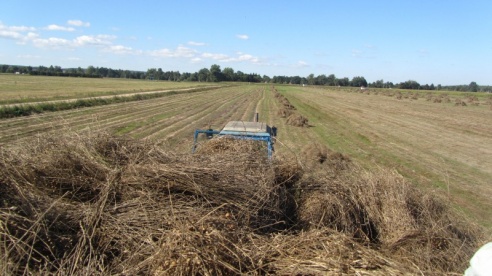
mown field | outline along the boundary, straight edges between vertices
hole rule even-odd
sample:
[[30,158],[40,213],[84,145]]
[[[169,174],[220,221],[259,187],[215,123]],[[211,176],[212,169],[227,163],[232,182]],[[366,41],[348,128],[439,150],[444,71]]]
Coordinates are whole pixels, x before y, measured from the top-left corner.
[[[484,94],[480,95],[480,100],[469,101],[469,95],[456,93],[433,93],[433,98],[449,94],[451,98],[449,102],[435,102],[427,99],[427,93],[421,93],[415,100],[405,96],[408,92],[392,92],[374,89],[363,93],[356,89],[351,91],[322,88],[298,88],[284,87],[284,93],[291,101],[309,119],[313,126],[310,130],[316,139],[328,144],[330,148],[347,154],[368,166],[382,166],[394,168],[423,189],[436,189],[449,197],[455,206],[490,229],[492,225],[492,203],[489,199],[492,195],[492,107],[491,97]],[[458,102],[467,102],[466,106],[455,104]],[[398,97],[398,93],[404,93],[402,97]]]
[[[300,128],[289,125],[277,114],[282,105],[273,98],[271,85],[244,85],[236,87],[226,87],[213,90],[176,95],[156,99],[57,112],[49,112],[39,115],[0,121],[0,143],[5,144],[40,133],[65,128],[76,131],[88,128],[95,130],[108,130],[118,135],[128,135],[132,137],[157,140],[182,152],[188,152],[191,147],[194,129],[209,128],[219,129],[229,120],[252,120],[254,113],[259,111],[261,120],[278,127],[279,132],[277,150],[299,153],[304,145],[315,142],[326,144],[329,148],[348,155],[369,167],[378,166],[394,168],[423,189],[437,189],[443,193],[448,194],[455,206],[490,229],[492,225],[491,203],[489,199],[492,195],[492,122],[490,98],[483,94],[477,99],[478,105],[472,105],[465,94],[449,93],[452,101],[437,103],[428,100],[429,94],[419,91],[418,99],[411,99],[405,92],[389,91],[373,89],[363,93],[357,89],[342,89],[290,86],[276,86],[277,90],[289,99],[302,115],[308,118],[310,127]],[[126,80],[15,76],[0,75],[0,82],[11,82],[15,80],[20,88],[13,96],[7,93],[8,86],[1,85],[0,98],[7,102],[18,97],[40,100],[61,97],[74,97],[110,93],[120,93],[139,90],[183,88],[196,85],[188,83],[157,82]],[[455,106],[456,99],[468,102],[467,106]],[[434,92],[434,98],[444,93]],[[42,80],[40,84],[33,85],[38,79]],[[34,87],[40,89],[39,95]]]
[[[41,263],[63,274],[77,271],[84,266],[103,275],[143,273],[160,275],[185,274],[241,274],[372,273],[383,275],[410,273],[460,274],[478,244],[492,232],[491,198],[492,194],[492,122],[490,98],[484,94],[470,100],[470,95],[381,90],[368,90],[262,84],[244,84],[169,95],[153,99],[60,111],[0,120],[0,142],[4,173],[0,180],[10,185],[0,187],[4,208],[0,213],[2,249],[7,259],[0,259],[0,271],[45,271]],[[276,127],[275,162],[265,162],[255,155],[190,155],[194,129],[220,128],[232,120],[250,121],[258,111],[260,120]],[[153,88],[144,81],[132,81],[134,91],[168,88],[192,87],[185,83],[152,82]],[[130,93],[126,81],[101,79],[95,82],[94,93],[106,93],[99,88],[121,81],[109,93]],[[56,78],[42,78],[56,93],[38,97],[34,92],[28,98],[53,100],[65,90]],[[292,123],[290,113],[309,120],[297,126]],[[51,240],[56,238],[64,247],[52,247]],[[30,205],[21,211],[8,204]],[[210,142],[201,139],[199,148],[207,148]],[[32,257],[22,257],[25,250],[31,250]],[[88,87],[84,95],[92,93]]]
[[141,80],[123,79],[82,78],[34,76],[26,75],[0,74],[0,105],[9,104],[17,104],[37,102],[42,102],[58,100],[69,100],[92,97],[121,95],[142,92],[211,86],[215,86],[218,84],[206,83],[162,82]]

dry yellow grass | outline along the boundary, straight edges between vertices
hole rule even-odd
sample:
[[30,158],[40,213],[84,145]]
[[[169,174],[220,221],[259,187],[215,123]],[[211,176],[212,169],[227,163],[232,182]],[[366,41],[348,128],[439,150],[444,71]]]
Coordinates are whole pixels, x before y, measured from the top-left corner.
[[[445,274],[462,272],[471,256],[482,240],[480,229],[462,219],[449,208],[431,195],[425,196],[410,186],[395,171],[381,170],[372,173],[350,164],[341,169],[328,162],[316,162],[303,168],[300,163],[285,159],[269,160],[255,152],[230,152],[206,155],[178,155],[147,142],[92,132],[40,136],[18,147],[2,148],[0,152],[0,272],[4,274],[115,275],[144,274],[148,275],[319,274],[353,274],[394,275],[422,273]],[[227,144],[234,142],[226,139],[218,140]],[[231,148],[226,144],[217,148]]]

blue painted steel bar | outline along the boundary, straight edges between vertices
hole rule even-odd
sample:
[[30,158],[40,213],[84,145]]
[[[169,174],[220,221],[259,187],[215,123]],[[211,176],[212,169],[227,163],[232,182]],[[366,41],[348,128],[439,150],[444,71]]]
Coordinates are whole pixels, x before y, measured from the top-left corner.
[[198,136],[200,133],[204,133],[208,136],[213,136],[214,134],[218,134],[221,132],[219,131],[210,129],[206,130],[202,130],[198,129],[199,130],[195,130],[194,137],[194,145],[193,143],[192,153],[194,153],[196,149],[197,140]]

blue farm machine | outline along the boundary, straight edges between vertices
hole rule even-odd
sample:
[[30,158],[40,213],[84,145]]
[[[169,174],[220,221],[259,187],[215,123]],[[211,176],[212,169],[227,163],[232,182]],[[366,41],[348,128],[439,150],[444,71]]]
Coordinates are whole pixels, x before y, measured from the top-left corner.
[[194,137],[194,142],[192,152],[195,152],[197,145],[197,141],[200,134],[204,134],[207,139],[211,139],[215,137],[224,137],[224,136],[236,139],[249,140],[264,142],[266,144],[267,154],[269,158],[271,158],[274,150],[273,143],[273,139],[276,135],[276,128],[268,126],[266,123],[259,122],[257,121],[258,115],[255,115],[255,122],[239,121],[230,121],[224,126],[222,130],[206,129],[199,129],[195,130]]

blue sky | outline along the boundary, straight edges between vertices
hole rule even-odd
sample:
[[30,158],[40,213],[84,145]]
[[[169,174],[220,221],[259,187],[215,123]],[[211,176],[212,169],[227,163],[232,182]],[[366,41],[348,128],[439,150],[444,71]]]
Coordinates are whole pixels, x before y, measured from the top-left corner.
[[145,71],[149,68],[161,68],[165,71],[195,72],[215,64],[249,73],[272,76],[279,75],[306,77],[310,74],[334,74],[338,77],[364,76],[370,83],[380,79],[396,83],[408,80],[415,80],[422,84],[468,84],[474,80],[480,85],[492,85],[492,1],[418,0],[357,1],[353,0],[326,1],[252,1],[137,1],[89,0],[79,1],[25,0],[21,1],[3,0],[0,6],[0,64],[43,66],[82,67],[92,66]]

